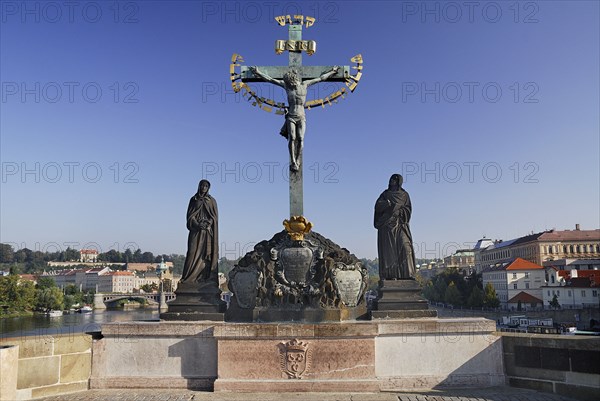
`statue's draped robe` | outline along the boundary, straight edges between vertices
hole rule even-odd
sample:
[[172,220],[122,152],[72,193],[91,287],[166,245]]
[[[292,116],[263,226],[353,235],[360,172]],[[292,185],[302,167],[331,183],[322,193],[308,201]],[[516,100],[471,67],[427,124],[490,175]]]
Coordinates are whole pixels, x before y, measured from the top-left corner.
[[409,226],[412,209],[409,194],[401,188],[397,191],[386,190],[382,193],[375,204],[374,225],[378,232],[378,251],[380,279],[407,279],[415,276],[415,262],[412,244],[412,237]]
[[[189,231],[187,252],[181,282],[199,282],[208,280],[211,276],[211,273],[216,276],[217,272],[218,258],[218,214],[216,201],[213,197],[207,194],[204,197],[197,194],[190,199],[190,201],[187,212],[187,227]],[[207,226],[206,229],[202,227],[204,221]]]

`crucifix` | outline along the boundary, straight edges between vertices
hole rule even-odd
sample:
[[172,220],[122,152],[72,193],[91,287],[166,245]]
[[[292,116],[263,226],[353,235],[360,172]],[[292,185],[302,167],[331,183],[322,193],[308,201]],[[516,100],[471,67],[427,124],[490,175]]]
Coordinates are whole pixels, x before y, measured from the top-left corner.
[[[232,85],[236,92],[243,89],[254,101],[253,105],[257,105],[263,110],[272,111],[272,107],[278,108],[277,114],[284,114],[285,122],[280,132],[281,136],[287,137],[290,162],[289,169],[290,217],[303,216],[303,175],[302,154],[304,134],[306,126],[306,119],[304,109],[336,102],[338,97],[344,97],[346,92],[344,88],[323,99],[306,101],[307,89],[310,85],[325,81],[332,82],[345,82],[352,92],[355,88],[362,75],[362,57],[358,55],[351,59],[357,63],[358,72],[355,76],[350,75],[350,66],[302,66],[302,51],[306,52],[310,57],[316,50],[316,42],[302,40],[302,30],[304,26],[308,28],[314,24],[315,18],[295,14],[292,19],[290,15],[275,17],[280,26],[288,25],[288,40],[276,40],[275,50],[278,55],[288,50],[289,55],[288,66],[258,66],[246,67],[236,63],[243,61],[240,55],[234,54],[230,69]],[[278,103],[258,96],[246,85],[253,82],[268,82],[282,87],[286,92],[288,104]],[[239,74],[234,71],[236,66],[240,66]],[[240,79],[241,83],[235,81]]]

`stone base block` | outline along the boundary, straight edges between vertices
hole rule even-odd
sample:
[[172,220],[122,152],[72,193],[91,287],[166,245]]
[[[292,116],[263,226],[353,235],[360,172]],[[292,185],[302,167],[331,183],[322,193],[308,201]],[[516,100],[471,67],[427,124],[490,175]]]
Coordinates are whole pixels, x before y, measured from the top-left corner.
[[281,307],[256,307],[252,309],[243,309],[232,303],[225,315],[225,320],[233,322],[298,322],[307,323],[330,322],[339,322],[353,320],[368,319],[367,307],[363,304],[356,307],[352,307],[337,309],[312,308],[308,307],[303,308]]
[[220,299],[220,291],[216,283],[209,282],[207,283],[180,283],[176,291],[176,299],[172,301],[168,304],[168,311],[160,314],[160,318],[166,320],[198,320],[223,321],[226,308],[226,303]]
[[437,310],[374,310],[370,312],[370,314],[372,319],[390,319],[425,318],[433,318],[438,317]]
[[261,392],[270,393],[274,392],[281,393],[292,393],[290,392],[303,393],[311,392],[320,393],[329,393],[333,392],[346,393],[375,393],[379,392],[379,385],[377,380],[325,380],[321,381],[317,380],[273,380],[245,381],[217,379],[214,384],[214,392]]
[[90,379],[90,389],[144,389],[148,388],[153,389],[186,389],[202,391],[213,391],[215,378],[202,378],[164,377],[155,377],[132,376],[126,377],[94,378]]
[[435,388],[503,386],[505,380],[500,337],[495,334],[495,321],[478,318],[443,319],[435,318],[408,318],[367,321],[317,323],[235,323],[213,322],[126,322],[104,324],[102,330],[103,338],[94,341],[90,387],[95,388],[189,388],[205,390],[240,392],[339,392],[420,391]]
[[357,323],[312,324],[238,324],[234,326],[237,330],[232,330],[226,326],[215,327],[214,335],[217,339],[218,349],[218,378],[215,384],[215,391],[280,391],[284,392],[311,391],[338,391],[371,392],[377,390],[377,382],[375,378],[375,345],[376,327]]
[[225,314],[218,312],[202,312],[198,311],[194,312],[177,312],[168,310],[170,311],[160,314],[160,319],[168,321],[208,321],[223,322],[225,319]]
[[210,390],[217,375],[217,346],[213,334],[214,326],[223,323],[211,322],[162,322],[116,322],[102,325],[102,338],[93,342],[92,373],[90,379],[91,388],[173,388]]
[[429,310],[428,302],[421,296],[421,288],[415,280],[409,279],[401,280],[385,280],[381,281],[378,289],[378,297],[373,304],[373,310],[370,317],[375,319],[390,318],[394,318],[398,319],[409,318],[432,317],[437,317],[437,311],[433,311]]
[[415,319],[378,320],[379,335],[376,339],[376,373],[383,391],[408,391],[460,387],[464,388],[497,386],[506,384],[502,359],[502,342],[499,336],[495,334],[495,322],[481,318],[446,319],[432,318]]

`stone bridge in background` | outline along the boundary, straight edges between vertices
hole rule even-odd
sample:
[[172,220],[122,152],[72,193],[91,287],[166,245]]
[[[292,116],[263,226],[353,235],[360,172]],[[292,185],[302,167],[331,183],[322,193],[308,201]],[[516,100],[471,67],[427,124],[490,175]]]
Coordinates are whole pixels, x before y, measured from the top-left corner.
[[[94,309],[106,309],[106,305],[123,299],[133,300],[138,299],[144,299],[148,300],[150,304],[159,304],[161,295],[161,293],[96,293],[94,296]],[[163,292],[162,294],[165,298],[165,302],[170,302],[176,298],[175,293],[171,292]]]

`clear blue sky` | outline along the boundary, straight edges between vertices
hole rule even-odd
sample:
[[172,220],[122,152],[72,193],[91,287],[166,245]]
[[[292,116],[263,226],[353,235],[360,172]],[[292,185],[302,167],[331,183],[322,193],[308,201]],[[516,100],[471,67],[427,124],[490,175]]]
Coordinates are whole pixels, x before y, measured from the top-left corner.
[[[277,134],[284,119],[259,110],[231,91],[228,77],[231,54],[242,53],[246,65],[286,65],[287,55],[275,55],[274,40],[287,38],[287,28],[278,27],[271,16],[298,13],[318,18],[315,26],[304,30],[304,38],[317,41],[317,53],[303,62],[313,65],[351,65],[350,58],[360,52],[364,58],[364,76],[355,92],[331,108],[308,110],[305,144],[305,214],[317,231],[362,257],[376,258],[376,232],[372,225],[373,205],[392,173],[403,173],[413,204],[412,229],[417,257],[443,256],[484,236],[507,239],[550,228],[573,229],[577,222],[585,229],[600,228],[599,26],[600,14],[598,1],[462,2],[355,1],[297,2],[146,1],[95,1],[74,3],[2,1],[0,39],[1,123],[1,241],[38,250],[96,245],[102,251],[133,246],[156,253],[184,253],[186,245],[185,211],[203,175],[212,182],[211,192],[219,203],[221,255],[233,259],[282,229],[281,221],[288,217],[288,185],[283,176],[288,157],[285,140]],[[263,85],[256,89],[282,100],[282,92]],[[311,92],[322,96],[331,92],[331,83]]]

